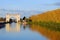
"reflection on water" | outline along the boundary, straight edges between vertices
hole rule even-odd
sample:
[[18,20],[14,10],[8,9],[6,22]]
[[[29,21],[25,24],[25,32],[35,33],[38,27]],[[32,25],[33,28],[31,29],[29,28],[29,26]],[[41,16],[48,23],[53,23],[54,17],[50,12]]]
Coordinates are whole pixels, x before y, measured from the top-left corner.
[[0,29],[4,28],[6,26],[3,24],[1,25],[0,23]]
[[54,31],[55,30],[50,30],[46,28],[42,27],[38,25],[30,25],[31,27],[29,28],[33,31],[35,31],[48,38],[51,40],[60,40],[60,32]]
[[[51,30],[41,26],[39,25],[22,25],[18,23],[12,23],[12,24],[9,24],[9,23],[5,25],[0,25],[0,27],[1,29],[0,29],[0,38],[1,40],[48,40],[49,39],[49,40],[60,40],[60,32],[57,31]],[[7,30],[5,31],[5,30]],[[3,33],[3,32],[5,32]],[[5,29],[4,29],[5,28]],[[7,32],[6,32],[7,31]],[[13,32],[13,33],[12,33]],[[14,33],[15,32],[15,33]]]
[[26,25],[23,25],[24,31],[26,29]]
[[60,40],[60,32],[48,29],[39,25],[24,25],[17,23],[13,23],[11,24],[7,24],[3,26],[0,25],[1,28],[2,26],[2,29],[0,29],[0,39],[3,40]]
[[5,29],[6,27],[6,31],[11,32],[9,31],[14,31],[19,32],[20,30],[20,23],[16,23],[16,27],[12,28],[11,26],[12,25],[8,23],[8,25],[7,23]]

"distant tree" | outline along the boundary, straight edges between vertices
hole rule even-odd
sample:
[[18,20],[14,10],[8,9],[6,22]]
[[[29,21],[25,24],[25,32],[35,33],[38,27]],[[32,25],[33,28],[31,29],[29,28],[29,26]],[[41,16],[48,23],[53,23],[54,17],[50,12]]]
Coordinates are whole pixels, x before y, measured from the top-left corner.
[[23,19],[24,20],[27,18],[24,16]]
[[31,18],[30,20],[29,18],[29,22],[32,22]]

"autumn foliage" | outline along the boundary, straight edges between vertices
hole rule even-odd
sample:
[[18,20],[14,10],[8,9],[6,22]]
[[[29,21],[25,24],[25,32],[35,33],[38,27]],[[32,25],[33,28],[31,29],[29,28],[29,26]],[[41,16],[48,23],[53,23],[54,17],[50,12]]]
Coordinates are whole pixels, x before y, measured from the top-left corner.
[[60,32],[53,30],[48,29],[39,25],[30,25],[30,30],[37,32],[42,35],[46,37],[50,40],[60,40]]
[[57,10],[54,10],[46,12],[36,15],[32,15],[30,18],[33,22],[37,21],[38,23],[40,21],[51,22],[49,21],[58,22],[59,24],[60,20],[60,9],[55,9]]

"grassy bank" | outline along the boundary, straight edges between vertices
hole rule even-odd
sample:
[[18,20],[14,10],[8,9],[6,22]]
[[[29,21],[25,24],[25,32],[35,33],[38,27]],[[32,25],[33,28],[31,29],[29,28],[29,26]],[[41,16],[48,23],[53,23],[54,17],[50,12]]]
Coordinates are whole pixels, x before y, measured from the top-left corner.
[[30,24],[40,25],[41,26],[47,28],[51,30],[60,31],[60,23],[52,22],[43,22],[39,21],[41,22],[27,22]]

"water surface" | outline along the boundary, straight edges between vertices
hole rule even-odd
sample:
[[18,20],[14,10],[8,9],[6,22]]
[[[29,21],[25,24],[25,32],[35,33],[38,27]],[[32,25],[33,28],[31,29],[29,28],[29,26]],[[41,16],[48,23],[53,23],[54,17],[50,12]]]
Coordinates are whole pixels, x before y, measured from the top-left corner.
[[44,35],[43,35],[41,31],[42,31],[40,27],[38,29],[38,26],[32,25],[24,25],[17,23],[13,23],[9,24],[10,23],[6,24],[0,28],[0,40],[48,40],[48,38]]

